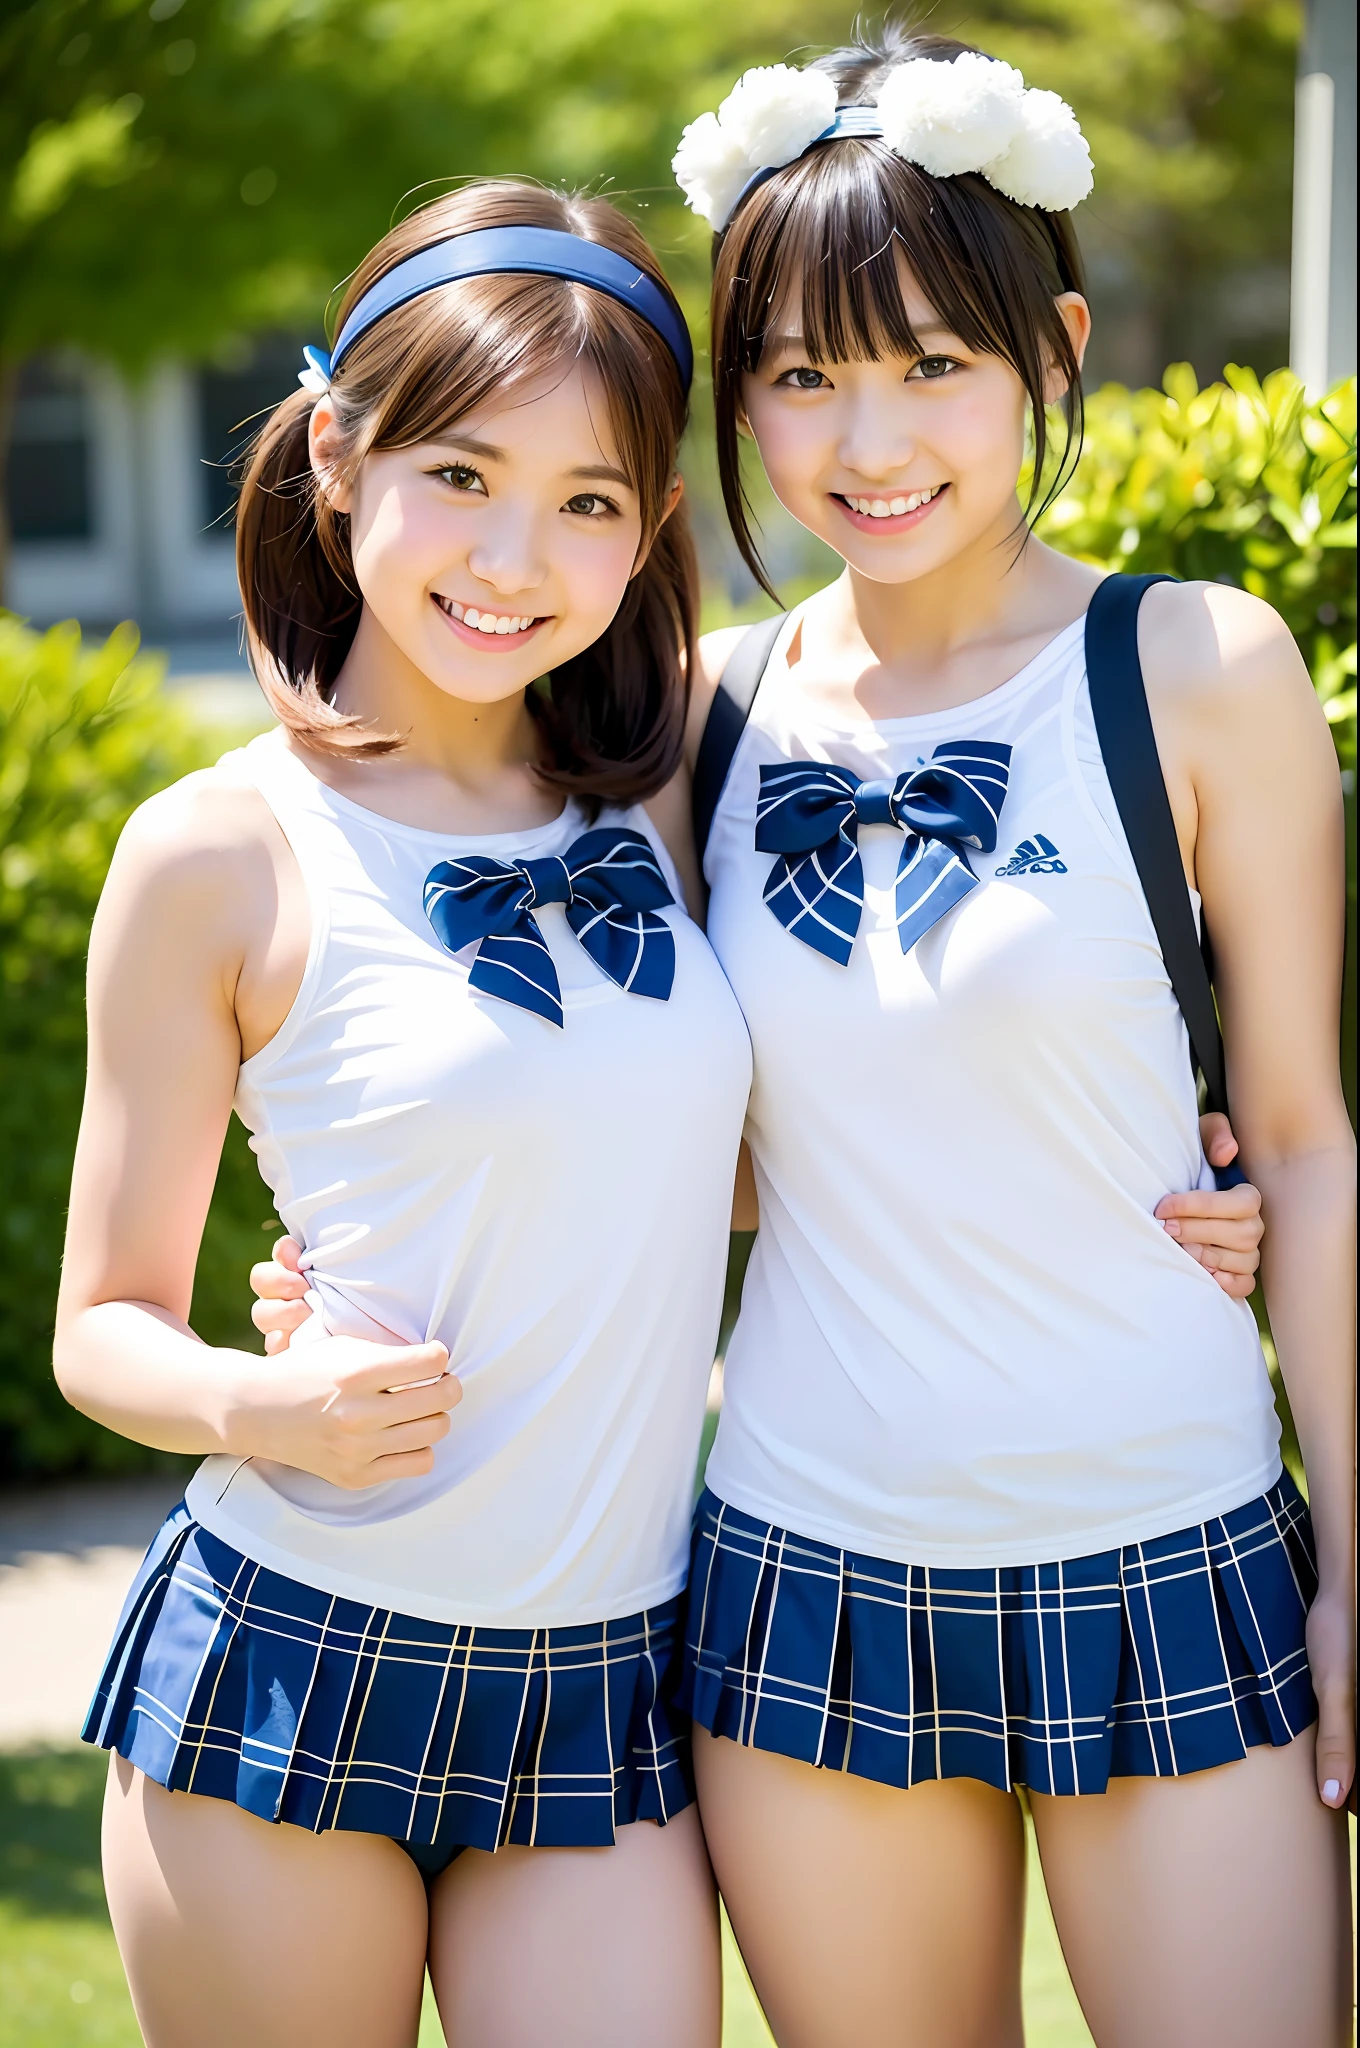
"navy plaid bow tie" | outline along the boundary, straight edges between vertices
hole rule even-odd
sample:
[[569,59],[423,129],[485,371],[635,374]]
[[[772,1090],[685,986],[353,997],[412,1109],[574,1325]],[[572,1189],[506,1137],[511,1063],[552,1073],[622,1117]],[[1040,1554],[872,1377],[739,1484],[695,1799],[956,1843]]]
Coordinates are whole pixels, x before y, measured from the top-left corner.
[[623,990],[665,1000],[670,996],[675,970],[674,934],[656,911],[674,901],[650,843],[639,833],[621,828],[603,828],[582,834],[560,855],[512,863],[485,856],[458,856],[435,865],[424,883],[424,909],[438,937],[451,953],[481,940],[470,976],[471,986],[533,1012],[561,1027],[564,1021],[558,974],[532,911],[548,903],[561,903],[573,930],[598,967]]
[[985,852],[995,849],[999,816],[1007,789],[1011,747],[1002,742],[943,742],[928,763],[891,781],[860,781],[852,772],[831,764],[798,761],[761,766],[755,849],[778,855],[765,884],[763,901],[792,934],[836,963],[848,964],[863,910],[864,882],[856,835],[861,824],[893,824],[905,834],[896,881],[896,922],[903,953],[978,884],[963,853],[970,846]]

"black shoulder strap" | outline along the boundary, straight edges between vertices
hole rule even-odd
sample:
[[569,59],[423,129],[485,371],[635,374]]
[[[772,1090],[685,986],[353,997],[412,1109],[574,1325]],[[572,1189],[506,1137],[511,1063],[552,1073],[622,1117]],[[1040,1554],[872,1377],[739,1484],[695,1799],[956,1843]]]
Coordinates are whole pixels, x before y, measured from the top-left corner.
[[702,735],[694,772],[692,799],[696,849],[701,867],[714,817],[761,678],[788,614],[782,613],[751,626],[734,647],[715,692]]
[[[1208,1108],[1227,1113],[1223,1046],[1206,953],[1197,934],[1179,846],[1148,708],[1137,643],[1137,612],[1146,589],[1156,582],[1175,580],[1165,576],[1112,574],[1097,588],[1086,615],[1085,650],[1092,711],[1105,767],[1144,891],[1169,977],[1187,1026],[1194,1060],[1204,1078]],[[1214,1171],[1220,1188],[1241,1183],[1246,1177],[1237,1165]]]

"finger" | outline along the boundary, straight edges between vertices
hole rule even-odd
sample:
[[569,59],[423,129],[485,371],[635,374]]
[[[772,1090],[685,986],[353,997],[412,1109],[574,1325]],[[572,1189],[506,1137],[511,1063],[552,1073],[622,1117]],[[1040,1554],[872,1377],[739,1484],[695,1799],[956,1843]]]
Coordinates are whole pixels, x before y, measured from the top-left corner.
[[1223,1271],[1240,1275],[1253,1274],[1259,1269],[1260,1255],[1258,1250],[1235,1251],[1225,1247],[1208,1245],[1201,1248],[1200,1262],[1207,1270],[1215,1272]]
[[1244,1221],[1261,1213],[1261,1192],[1251,1183],[1245,1183],[1227,1190],[1197,1189],[1166,1194],[1157,1205],[1154,1214],[1161,1220],[1211,1217],[1231,1221]]
[[257,1301],[252,1305],[251,1318],[255,1328],[263,1333],[280,1332],[287,1336],[292,1334],[311,1318],[312,1311],[305,1301]]
[[431,1448],[449,1434],[452,1424],[447,1413],[442,1412],[381,1431],[379,1439],[382,1456],[395,1455]]
[[278,1240],[273,1247],[272,1256],[277,1264],[293,1272],[298,1270],[302,1252],[302,1248],[297,1241],[286,1235]]
[[306,1293],[309,1285],[307,1278],[272,1262],[261,1262],[251,1267],[249,1278],[251,1289],[259,1297],[269,1299],[295,1299]]
[[1319,1794],[1325,1804],[1337,1811],[1344,1807],[1354,1779],[1355,1761],[1354,1739],[1348,1701],[1339,1687],[1330,1698],[1325,1694],[1319,1701],[1319,1717],[1316,1744],[1316,1765]]
[[1194,1256],[1201,1257],[1218,1252],[1259,1262],[1261,1237],[1254,1229],[1244,1227],[1218,1226],[1214,1228],[1191,1229],[1183,1225],[1176,1229],[1168,1229],[1167,1234],[1182,1248]]
[[[449,1355],[446,1345],[436,1342],[418,1345],[386,1347],[369,1363],[344,1376],[346,1385],[356,1394],[375,1393],[407,1387],[416,1382],[438,1380],[447,1375]],[[453,1399],[461,1398],[461,1386]]]
[[352,1490],[359,1490],[395,1479],[427,1476],[433,1468],[434,1456],[432,1447],[425,1450],[375,1458],[361,1475],[352,1475],[338,1482]]
[[1238,1253],[1257,1253],[1264,1233],[1257,1219],[1239,1223],[1210,1218],[1178,1219],[1174,1228],[1169,1228],[1167,1234],[1185,1248],[1195,1245],[1221,1249]]
[[1238,1155],[1239,1147],[1227,1117],[1221,1112],[1208,1112],[1200,1118],[1201,1143],[1206,1157],[1213,1166],[1224,1167]]
[[1232,1298],[1245,1300],[1255,1291],[1256,1281],[1254,1274],[1249,1275],[1215,1272],[1213,1278],[1223,1291]]
[[356,1397],[350,1392],[343,1409],[346,1426],[358,1432],[375,1433],[416,1421],[446,1414],[449,1409],[457,1406],[462,1396],[461,1384],[450,1374],[431,1383]]

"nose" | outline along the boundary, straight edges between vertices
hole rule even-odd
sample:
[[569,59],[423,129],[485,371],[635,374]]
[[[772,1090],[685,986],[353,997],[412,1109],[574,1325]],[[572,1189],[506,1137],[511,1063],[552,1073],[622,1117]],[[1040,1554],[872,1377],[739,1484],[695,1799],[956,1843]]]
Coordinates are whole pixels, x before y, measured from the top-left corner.
[[866,480],[883,483],[900,475],[918,452],[918,441],[909,424],[909,406],[900,399],[885,401],[883,392],[876,390],[864,394],[847,412],[837,453],[840,463]]
[[473,577],[499,596],[509,598],[538,589],[546,579],[547,565],[536,520],[530,511],[503,505],[478,522],[479,529],[475,543],[468,551],[467,563]]

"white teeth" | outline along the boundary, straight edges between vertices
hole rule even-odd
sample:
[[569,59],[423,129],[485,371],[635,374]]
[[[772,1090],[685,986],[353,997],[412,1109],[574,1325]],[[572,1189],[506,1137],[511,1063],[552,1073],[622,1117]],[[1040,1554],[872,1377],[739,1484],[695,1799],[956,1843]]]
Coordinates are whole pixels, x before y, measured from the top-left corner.
[[877,518],[895,517],[915,510],[932,499],[942,487],[936,487],[888,500],[878,498],[870,499],[847,496],[846,501],[851,508],[862,515]]
[[449,616],[482,633],[494,636],[506,636],[524,632],[535,624],[535,616],[494,615],[487,612],[480,612],[474,607],[465,607],[455,600],[445,598],[435,593],[436,601]]

